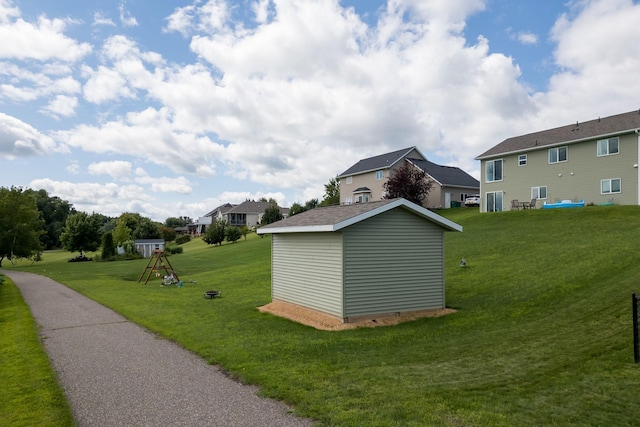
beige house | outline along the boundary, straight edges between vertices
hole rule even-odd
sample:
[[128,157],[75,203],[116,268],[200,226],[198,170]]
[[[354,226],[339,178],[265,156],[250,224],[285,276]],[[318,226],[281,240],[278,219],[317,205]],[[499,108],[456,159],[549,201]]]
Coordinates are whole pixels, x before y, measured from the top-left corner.
[[423,170],[433,183],[431,190],[427,197],[426,208],[449,208],[457,202],[463,202],[468,195],[479,193],[479,181],[457,167],[439,165],[427,160],[425,156],[414,146],[404,149],[360,160],[338,176],[340,183],[340,204],[364,203],[382,200],[384,196],[384,184],[395,170],[400,168],[407,162]]
[[537,207],[565,200],[579,201],[584,200],[585,204],[599,204],[612,203],[626,205],[640,205],[639,186],[640,176],[638,167],[640,138],[640,110],[593,120],[582,123],[578,122],[561,127],[509,138],[475,158],[481,161],[481,212],[510,210],[512,200],[527,201],[535,198]]
[[[195,223],[189,225],[189,233],[198,235],[203,234],[206,230],[215,221],[219,220],[227,222],[228,225],[241,227],[245,226],[252,228],[259,225],[266,209],[271,204],[266,201],[256,201],[248,200],[236,205],[228,203],[221,205],[198,219]],[[283,217],[287,217],[289,213],[289,208],[279,207]]]
[[316,310],[339,319],[344,323],[382,315],[445,308],[444,253],[444,231],[463,231],[461,226],[405,199],[392,199],[377,202],[319,207],[259,228],[258,234],[272,234],[272,299]]

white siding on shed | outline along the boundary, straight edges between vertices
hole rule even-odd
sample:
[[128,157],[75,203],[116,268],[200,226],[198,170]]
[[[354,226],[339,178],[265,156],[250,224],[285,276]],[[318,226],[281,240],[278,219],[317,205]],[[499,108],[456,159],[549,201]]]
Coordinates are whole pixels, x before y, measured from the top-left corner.
[[293,303],[321,311],[342,318],[342,233],[306,233],[272,234],[272,299]]
[[344,230],[344,255],[345,307],[344,318],[376,314],[444,308],[444,262],[443,258],[444,232],[443,228],[402,209],[395,209],[349,227]]

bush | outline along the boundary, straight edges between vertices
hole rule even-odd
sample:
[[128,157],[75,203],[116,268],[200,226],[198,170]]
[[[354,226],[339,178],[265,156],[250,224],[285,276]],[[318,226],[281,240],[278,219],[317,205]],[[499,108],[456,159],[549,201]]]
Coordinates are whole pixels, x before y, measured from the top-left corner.
[[216,245],[216,244],[221,245],[225,238],[226,232],[226,222],[218,220],[216,220],[206,231],[203,239],[207,244],[211,244]]
[[179,254],[183,253],[183,247],[179,246],[170,246],[166,248],[166,252],[167,252],[170,254]]
[[226,233],[226,241],[234,243],[241,238],[242,234],[241,230],[237,227],[233,226],[227,228]]
[[191,236],[189,235],[180,235],[182,236],[178,236],[175,240],[175,243],[179,245],[189,242],[190,242],[191,238]]

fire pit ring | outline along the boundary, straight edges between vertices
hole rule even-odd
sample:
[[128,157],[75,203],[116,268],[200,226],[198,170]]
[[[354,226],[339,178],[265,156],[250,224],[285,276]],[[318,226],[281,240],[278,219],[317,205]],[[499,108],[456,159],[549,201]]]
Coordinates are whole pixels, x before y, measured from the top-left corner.
[[212,290],[204,292],[204,298],[207,299],[213,299],[216,297],[220,297],[221,293],[220,291]]

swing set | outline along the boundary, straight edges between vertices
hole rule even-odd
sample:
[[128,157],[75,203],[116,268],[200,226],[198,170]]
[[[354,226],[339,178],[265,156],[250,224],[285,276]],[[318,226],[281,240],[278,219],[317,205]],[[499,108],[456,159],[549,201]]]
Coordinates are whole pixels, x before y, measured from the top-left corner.
[[181,283],[170,262],[166,255],[162,249],[155,249],[152,254],[147,265],[138,280],[138,284],[146,274],[146,278],[143,284],[147,284],[152,274],[156,272],[156,277],[160,276],[159,270],[163,270],[166,274],[163,276],[162,285],[182,284]]

